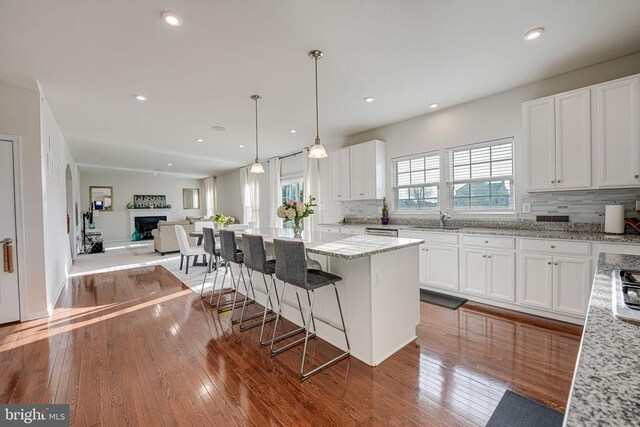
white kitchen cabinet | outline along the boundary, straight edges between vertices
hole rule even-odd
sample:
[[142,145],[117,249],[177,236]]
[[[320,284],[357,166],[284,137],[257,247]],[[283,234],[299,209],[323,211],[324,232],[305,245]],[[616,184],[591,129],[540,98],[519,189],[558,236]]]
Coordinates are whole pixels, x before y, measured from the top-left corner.
[[551,309],[553,305],[553,279],[552,256],[543,254],[523,253],[519,253],[517,267],[518,275],[517,302],[523,305],[539,308],[547,309]]
[[569,92],[554,97],[555,101],[555,120],[556,142],[555,146],[556,154],[556,174],[555,185],[557,190],[569,190],[590,188],[592,184],[591,179],[592,166],[591,145],[591,92],[588,88]]
[[339,231],[343,234],[362,235],[366,234],[365,233],[365,228],[363,227],[341,227]]
[[594,86],[595,119],[594,128],[594,134],[597,157],[596,161],[597,169],[597,186],[602,188],[623,187],[632,187],[640,185],[640,155],[639,151],[640,139],[639,125],[640,119],[639,105],[640,77],[634,76]]
[[529,191],[555,190],[556,171],[555,166],[555,103],[553,97],[549,97],[529,102],[523,103],[523,122],[525,138],[526,186]]
[[458,247],[426,243],[428,244],[421,245],[420,252],[420,260],[421,282],[429,285],[452,290],[458,290]]
[[591,158],[591,120],[590,89],[586,88],[528,102],[523,103],[523,120],[525,143],[526,184],[528,191],[543,191],[583,189],[592,187],[591,176],[592,167]]
[[325,226],[321,225],[317,229],[321,232],[336,233],[340,233],[340,227],[336,226],[332,226],[326,225]]
[[461,292],[478,295],[510,302],[514,302],[515,288],[515,256],[514,252],[507,251],[485,250],[478,248],[463,248],[461,259]]
[[572,315],[584,316],[587,312],[591,287],[591,263],[590,259],[554,256],[553,259],[553,310]]
[[385,165],[386,161],[384,143],[383,141],[375,140],[349,147],[350,153],[350,196],[352,200],[361,200],[380,199],[385,196],[386,186],[386,170]]
[[331,196],[333,200],[341,201],[342,200],[350,200],[350,152],[349,148],[345,148],[332,153],[330,157],[331,179]]

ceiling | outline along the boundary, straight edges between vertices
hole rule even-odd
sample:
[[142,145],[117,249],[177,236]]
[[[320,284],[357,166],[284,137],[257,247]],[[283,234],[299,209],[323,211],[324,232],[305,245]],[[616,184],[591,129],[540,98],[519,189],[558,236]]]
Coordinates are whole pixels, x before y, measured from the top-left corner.
[[[306,54],[312,49],[321,49],[326,55],[319,61],[321,138],[330,140],[430,112],[429,103],[437,102],[444,108],[640,50],[640,0],[496,0],[474,1],[452,0],[277,0],[120,0],[98,1],[76,0],[0,0],[0,73],[38,79],[78,164],[207,176],[252,162],[254,154],[254,113],[251,94],[260,94],[260,158],[290,153],[312,143],[315,136],[313,62]],[[159,19],[164,10],[174,11],[184,19],[182,27],[172,28]],[[545,27],[544,36],[530,43],[523,40],[524,32],[539,26]],[[143,94],[149,99],[141,104],[132,95]],[[226,127],[225,132],[211,130],[214,124]],[[375,103],[363,102],[365,96],[375,96]]]

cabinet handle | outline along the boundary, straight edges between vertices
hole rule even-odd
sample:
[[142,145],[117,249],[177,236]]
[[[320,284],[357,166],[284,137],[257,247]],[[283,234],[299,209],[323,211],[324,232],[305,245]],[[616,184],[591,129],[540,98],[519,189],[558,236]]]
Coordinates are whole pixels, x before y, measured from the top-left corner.
[[490,256],[487,256],[487,258],[491,258],[493,256],[488,255]]
[[561,183],[561,180],[558,180],[555,182],[560,183]]
[[551,249],[555,249],[557,247],[555,245],[551,245]]
[[558,264],[558,262],[555,262],[554,265],[557,266]]
[[556,182],[553,180],[549,182],[552,184],[553,184]]
[[640,175],[637,174],[633,177],[635,178],[639,178],[640,176]]
[[483,258],[486,258],[486,255],[483,255]]
[[552,265],[552,262],[550,261],[547,262],[548,265]]
[[487,240],[486,239],[484,243],[487,244],[490,242]]

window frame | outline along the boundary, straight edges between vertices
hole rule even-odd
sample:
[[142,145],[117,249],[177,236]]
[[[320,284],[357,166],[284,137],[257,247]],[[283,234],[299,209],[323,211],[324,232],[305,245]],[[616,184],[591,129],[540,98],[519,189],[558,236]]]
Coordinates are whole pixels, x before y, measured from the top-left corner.
[[[506,137],[498,139],[455,147],[447,148],[446,157],[446,178],[447,207],[449,211],[462,215],[491,214],[495,215],[516,213],[516,190],[515,186],[516,166],[515,142],[513,137]],[[491,201],[491,182],[508,181],[510,187],[509,196],[509,206],[499,206],[494,208],[486,206],[475,208],[471,207],[471,203],[469,203],[469,207],[456,207],[455,200],[461,197],[456,198],[454,193],[456,185],[465,184],[469,184],[469,194],[468,198],[471,202],[471,187],[472,183],[489,183],[489,195],[485,196]],[[490,170],[489,176],[480,178],[472,178],[473,162],[470,156],[468,165],[470,169],[469,178],[456,180],[454,178],[455,171],[454,160],[454,155],[458,152],[468,151],[471,157],[471,150],[504,145],[511,144],[511,157],[507,159],[492,160],[492,150],[489,150],[489,162],[478,162],[474,164],[488,163]],[[491,175],[491,169],[494,163],[506,160],[511,160],[511,174],[504,175]]]
[[[442,202],[442,155],[440,150],[432,150],[432,151],[417,153],[410,155],[396,157],[391,159],[391,190],[392,194],[391,201],[391,211],[395,214],[399,215],[408,214],[424,214],[422,215],[436,214],[441,210]],[[398,185],[398,162],[410,161],[422,158],[424,162],[428,158],[435,158],[437,162],[438,179],[434,181],[426,181],[426,172],[436,170],[436,168],[426,168],[419,170],[425,172],[425,182],[417,184],[410,184]],[[435,199],[437,204],[432,208],[399,208],[399,189],[421,188],[422,187],[435,187],[437,192]],[[433,199],[433,198],[422,198],[414,200],[423,200]],[[409,173],[413,172],[410,168]]]

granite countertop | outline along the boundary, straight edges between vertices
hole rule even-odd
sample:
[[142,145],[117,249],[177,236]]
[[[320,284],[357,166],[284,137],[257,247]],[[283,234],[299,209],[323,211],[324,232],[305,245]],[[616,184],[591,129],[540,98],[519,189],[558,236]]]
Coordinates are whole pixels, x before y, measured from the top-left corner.
[[433,227],[421,227],[413,225],[389,225],[385,226],[380,224],[343,224],[334,223],[330,224],[319,224],[323,226],[329,226],[355,228],[365,228],[369,227],[374,228],[393,229],[410,231],[429,232],[483,235],[490,235],[510,237],[558,239],[572,240],[595,241],[617,243],[633,243],[640,244],[640,235],[629,234],[613,235],[607,234],[600,232],[578,231],[569,231],[534,229],[486,228],[465,227],[452,229]]
[[600,253],[593,285],[590,302],[573,383],[564,422],[566,426],[603,425],[621,426],[640,425],[640,371],[638,367],[640,356],[640,326],[622,321],[612,315],[612,270],[617,269],[640,269],[640,256]]
[[[420,239],[365,235],[360,235],[354,236],[335,233],[317,232],[309,233],[303,230],[302,239],[304,241],[307,252],[336,258],[349,259],[355,259],[418,245],[424,243],[424,240]],[[261,234],[266,244],[271,244],[274,238],[293,238],[293,231],[289,229],[271,228],[261,228],[243,232],[250,233]]]

